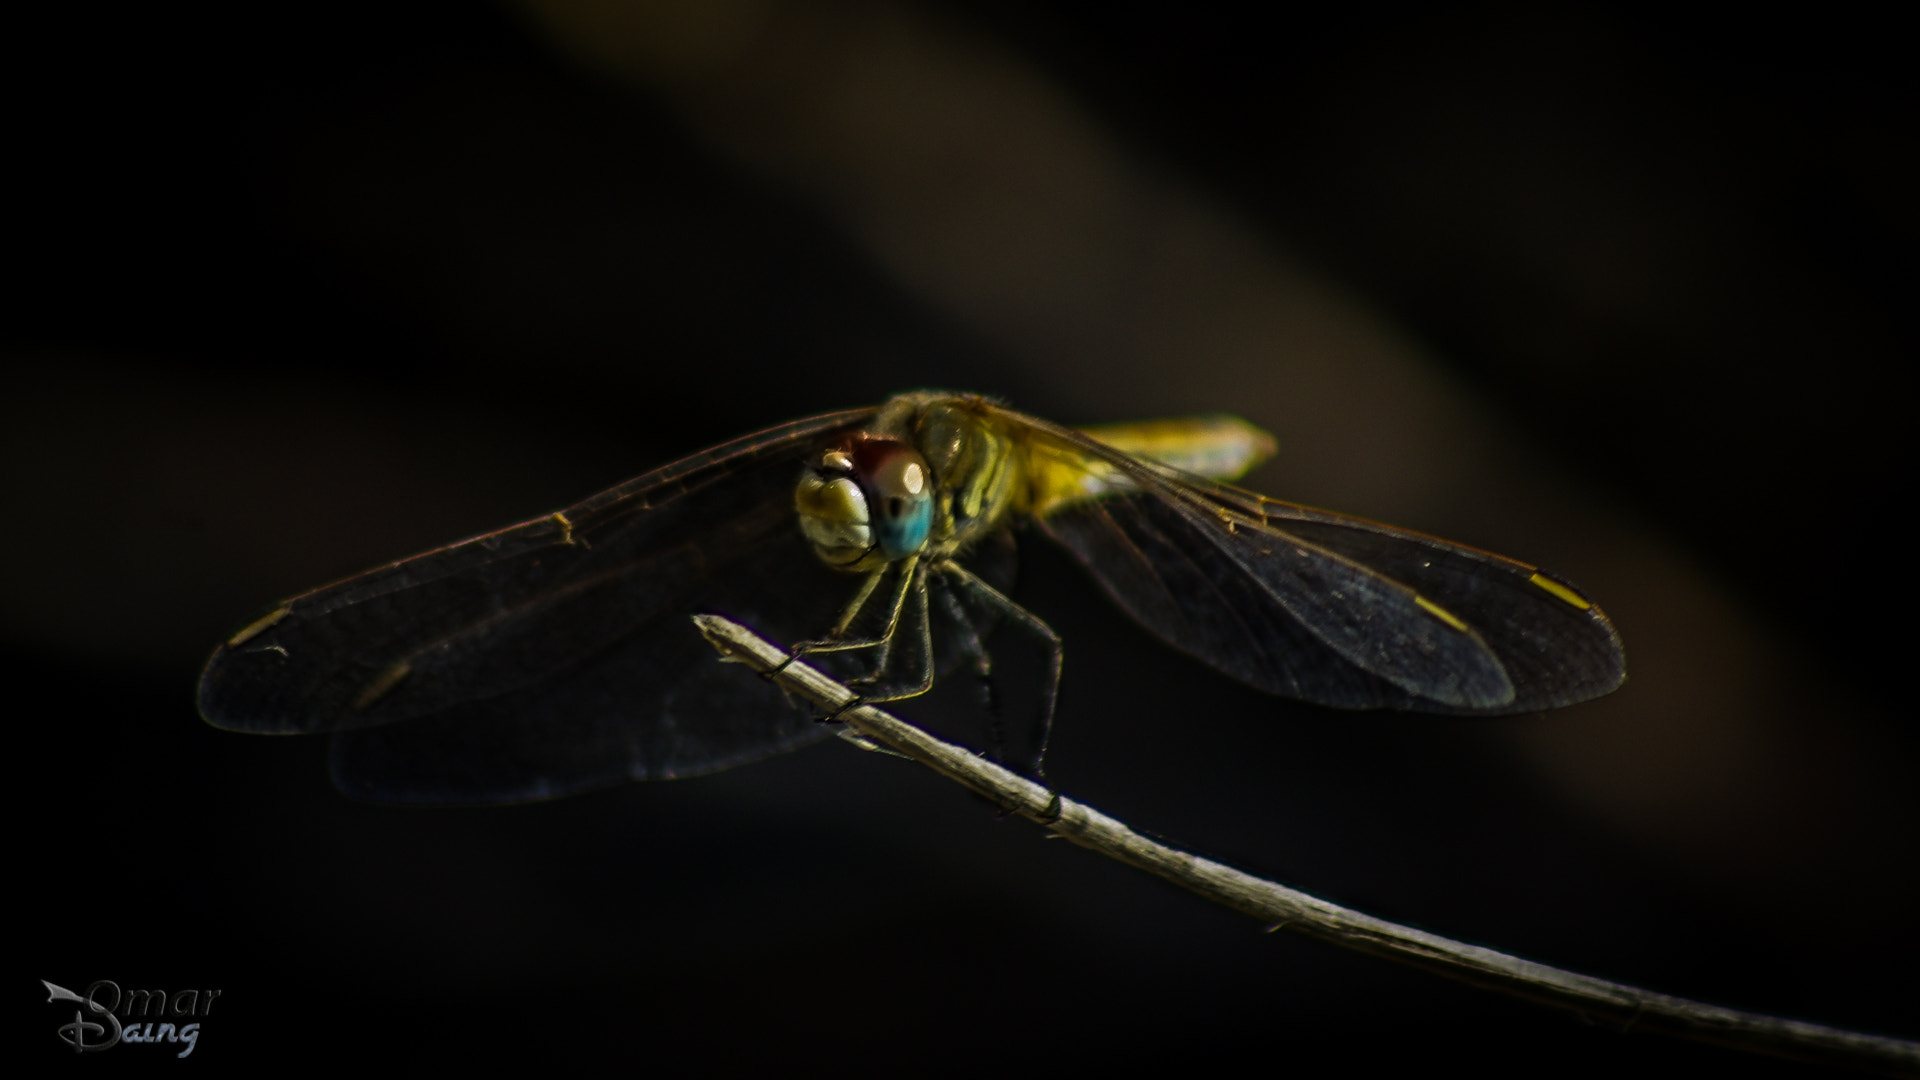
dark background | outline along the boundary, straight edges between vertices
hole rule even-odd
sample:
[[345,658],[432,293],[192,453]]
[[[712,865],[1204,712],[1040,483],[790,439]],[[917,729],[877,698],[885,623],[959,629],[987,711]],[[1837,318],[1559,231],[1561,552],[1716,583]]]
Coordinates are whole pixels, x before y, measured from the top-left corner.
[[[718,1062],[929,1070],[980,1063],[1201,1066],[1251,1051],[1273,1067],[1459,1064],[1504,1071],[1802,1067],[1604,1029],[1260,928],[1041,834],[904,765],[830,745],[715,777],[510,808],[429,811],[350,803],[330,790],[322,741],[240,738],[197,721],[192,683],[209,648],[281,596],[447,540],[544,512],[673,457],[774,422],[930,384],[982,391],[1069,423],[1196,407],[1239,409],[1301,445],[1260,403],[1292,392],[1284,373],[1211,377],[1199,349],[1120,389],[1108,362],[985,322],[877,251],[825,160],[755,144],[725,80],[620,80],[551,29],[568,6],[331,5],[181,10],[106,5],[18,16],[6,40],[11,188],[0,392],[6,435],[0,650],[27,797],[15,827],[28,905],[13,1013],[31,1020],[16,1054],[66,1056],[36,980],[224,990],[190,1065],[516,1062],[644,1068]],[[1725,672],[1765,675],[1763,735],[1724,750],[1786,761],[1775,789],[1611,812],[1526,748],[1579,716],[1480,723],[1320,712],[1246,692],[1128,626],[1062,554],[1025,542],[1020,599],[1062,632],[1070,651],[1053,771],[1064,790],[1164,837],[1373,913],[1569,968],[1731,1005],[1916,1038],[1916,736],[1908,690],[1903,500],[1917,183],[1912,97],[1894,33],[1837,8],[1735,22],[1604,4],[1543,13],[1490,5],[1419,15],[1380,5],[1256,20],[1227,5],[962,3],[838,8],[847,35],[892,18],[1027,72],[1077,107],[1116,155],[1379,312],[1485,420],[1492,441],[1562,483],[1572,507],[1501,517],[1504,495],[1408,521],[1553,562],[1611,607],[1637,671],[1660,671],[1662,627],[1738,625]],[[1644,595],[1571,540],[1588,521],[1638,538],[1735,621],[1607,599]],[[1724,743],[1672,757],[1628,745],[1594,767],[1630,779],[1642,759],[1711,772]],[[946,687],[913,715],[969,738],[971,695]],[[165,1052],[124,1046],[97,1060],[139,1069]],[[1329,482],[1312,501],[1388,513]],[[1637,680],[1597,717],[1642,716]]]

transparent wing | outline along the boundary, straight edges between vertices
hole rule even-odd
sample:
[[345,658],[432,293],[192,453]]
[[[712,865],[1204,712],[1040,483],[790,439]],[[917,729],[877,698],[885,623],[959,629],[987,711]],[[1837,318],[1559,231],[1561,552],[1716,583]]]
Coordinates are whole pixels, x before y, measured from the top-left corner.
[[545,797],[630,779],[684,776],[724,768],[812,741],[826,732],[769,686],[716,663],[687,620],[699,610],[724,613],[781,641],[815,636],[849,598],[851,580],[820,565],[793,524],[792,486],[807,452],[826,435],[863,423],[871,409],[815,417],[743,438],[644,475],[562,512],[401,561],[294,598],[216,651],[201,677],[201,713],[217,727],[273,733],[332,732],[335,779],[349,794],[403,801],[493,802]]
[[1074,553],[1124,609],[1169,643],[1262,690],[1340,708],[1393,708],[1437,713],[1490,715],[1533,711],[1587,700],[1616,688],[1625,676],[1620,639],[1604,615],[1569,586],[1523,563],[1404,530],[1273,500],[1129,456],[1071,430],[1016,413],[1003,418],[1027,429],[1030,449],[1046,461],[1084,460],[1124,476],[1125,483],[1103,482],[1106,495],[1061,503],[1039,519],[1043,530]]

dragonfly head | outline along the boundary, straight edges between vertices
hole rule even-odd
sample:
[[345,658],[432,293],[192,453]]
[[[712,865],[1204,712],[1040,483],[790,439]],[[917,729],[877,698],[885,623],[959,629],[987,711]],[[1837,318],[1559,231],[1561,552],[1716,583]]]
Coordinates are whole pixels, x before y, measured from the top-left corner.
[[933,515],[933,478],[922,456],[907,442],[885,437],[857,436],[830,446],[818,453],[800,478],[794,499],[802,530],[821,558],[830,565],[851,570],[866,570],[919,553],[927,542]]

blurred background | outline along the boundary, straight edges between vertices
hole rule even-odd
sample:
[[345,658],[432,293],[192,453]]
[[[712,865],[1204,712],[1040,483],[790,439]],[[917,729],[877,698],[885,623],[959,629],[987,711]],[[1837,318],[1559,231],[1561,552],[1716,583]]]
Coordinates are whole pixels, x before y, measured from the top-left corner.
[[[1840,7],[1728,21],[1637,5],[1259,11],[1230,4],[528,0],[500,5],[40,6],[7,35],[10,285],[0,328],[0,652],[28,795],[15,834],[30,905],[15,998],[29,1058],[69,1056],[36,980],[224,991],[190,1062],[826,1066],[850,1070],[1268,1063],[1608,1073],[1729,1066],[1768,1076],[1812,1070],[1603,1028],[1277,933],[1007,820],[927,773],[834,743],[730,773],[519,807],[431,811],[351,803],[330,789],[324,740],[249,738],[207,729],[193,711],[195,675],[214,644],[285,596],[410,552],[549,511],[671,459],[771,423],[927,386],[977,391],[1070,424],[1230,409],[1275,432],[1282,450],[1252,487],[1511,553],[1575,580],[1613,616],[1628,647],[1629,683],[1610,698],[1546,716],[1474,721],[1331,713],[1259,696],[1129,625],[1064,554],[1024,537],[1018,598],[1067,640],[1066,685],[1049,765],[1063,790],[1164,838],[1374,914],[1580,971],[1743,1008],[1920,1038],[1920,742],[1909,694],[1904,531],[1892,514],[1905,481],[1919,157],[1905,39]],[[901,710],[978,743],[979,714],[965,686]],[[98,1059],[124,1063],[171,1053],[129,1045]]]

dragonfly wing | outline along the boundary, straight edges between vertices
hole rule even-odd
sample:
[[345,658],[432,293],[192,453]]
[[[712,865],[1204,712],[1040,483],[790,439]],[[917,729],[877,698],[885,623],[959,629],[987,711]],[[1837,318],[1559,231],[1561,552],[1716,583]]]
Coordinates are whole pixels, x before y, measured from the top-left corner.
[[[785,513],[735,560],[719,561],[701,587],[678,595],[678,605],[560,677],[402,722],[342,731],[333,736],[331,752],[334,782],[350,796],[386,801],[437,803],[509,802],[553,797],[631,780],[669,779],[718,771],[806,745],[832,733],[808,708],[736,665],[721,664],[685,616],[694,612],[717,612],[787,643],[817,637],[851,596],[857,578],[825,568],[795,526],[791,508],[784,503]],[[964,628],[938,606],[932,611],[936,671],[944,675],[972,657],[965,645],[991,630],[997,616],[968,613]],[[1003,533],[985,543],[972,562],[988,581],[1005,588],[1014,571],[1011,537]],[[844,680],[866,673],[864,655],[827,653],[810,656],[806,662]],[[877,633],[885,605],[869,605],[862,631]],[[790,499],[793,470],[783,469],[770,477]]]
[[1264,514],[1282,531],[1340,554],[1410,586],[1472,627],[1498,656],[1514,685],[1515,698],[1507,712],[1530,712],[1565,706],[1598,697],[1617,689],[1625,679],[1624,651],[1618,634],[1603,612],[1568,583],[1529,565],[1491,553],[1375,523],[1262,499]]
[[1497,711],[1513,701],[1513,686],[1499,661],[1470,627],[1452,625],[1420,605],[1415,590],[1273,530],[1233,529],[1151,492],[1113,496],[1067,507],[1042,520],[1043,528],[1085,563],[1122,607],[1162,638],[1257,688],[1276,694],[1336,707],[1421,709],[1434,705],[1465,711]]
[[687,617],[694,612],[719,612],[787,642],[815,635],[847,600],[852,579],[824,568],[799,536],[789,513],[781,528],[764,534],[753,552],[714,567],[723,573],[696,590],[674,590],[665,610],[561,672],[495,696],[471,699],[401,722],[342,731],[332,736],[332,768],[337,786],[354,797],[407,802],[500,802],[547,798],[625,781],[675,778],[717,771],[805,745],[830,733],[807,709],[737,666],[721,664]]
[[293,599],[217,651],[201,677],[200,710],[216,726],[260,732],[338,732],[334,766],[343,786],[367,796],[432,801],[497,801],[537,797],[637,776],[675,776],[725,767],[815,738],[817,729],[775,692],[717,666],[685,620],[699,610],[724,612],[784,641],[815,635],[849,595],[849,579],[815,560],[794,524],[791,493],[801,462],[820,438],[864,421],[871,411],[854,411],[790,424],[707,451],[595,496],[563,512],[389,565]]
[[1613,689],[1625,675],[1618,637],[1603,615],[1566,586],[1512,560],[1381,525],[1285,504],[1127,455],[1068,429],[1012,413],[1041,457],[1054,464],[1079,458],[1127,477],[1127,485],[1104,484],[1104,495],[1058,504],[1040,524],[1089,568],[1121,606],[1169,642],[1262,690],[1342,708],[1396,708],[1439,713],[1496,714],[1531,711],[1588,699]]

